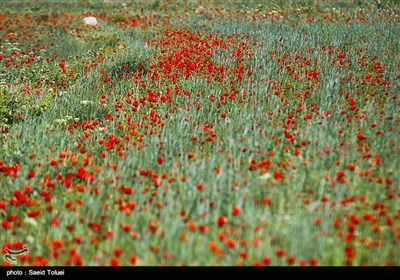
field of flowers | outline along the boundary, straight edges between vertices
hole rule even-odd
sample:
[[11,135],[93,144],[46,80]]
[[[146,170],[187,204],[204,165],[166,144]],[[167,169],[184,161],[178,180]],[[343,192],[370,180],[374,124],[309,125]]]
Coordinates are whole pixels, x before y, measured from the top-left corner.
[[[397,1],[255,1],[188,0],[184,1],[6,1],[1,3],[0,22],[0,240],[2,247],[2,266],[15,265],[3,256],[27,247],[29,251],[16,257],[16,265],[58,266],[264,265],[285,266],[400,265],[400,139],[399,135],[400,49],[400,8]],[[83,25],[83,17],[92,16],[98,20],[98,26]]]

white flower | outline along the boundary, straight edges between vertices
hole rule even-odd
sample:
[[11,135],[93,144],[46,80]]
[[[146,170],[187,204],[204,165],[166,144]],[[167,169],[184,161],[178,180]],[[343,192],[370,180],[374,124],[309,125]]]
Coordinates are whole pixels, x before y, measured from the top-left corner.
[[33,243],[34,241],[34,237],[31,235],[29,235],[26,239],[29,243]]
[[80,102],[82,105],[86,105],[91,103],[91,101],[87,100],[83,100]]
[[273,177],[272,176],[272,175],[268,173],[263,174],[262,176],[258,177],[263,180],[267,180]]
[[96,26],[98,25],[98,22],[96,18],[94,17],[85,17],[84,19],[83,17],[83,22],[85,25]]
[[37,225],[37,221],[33,218],[29,217],[26,217],[23,222],[26,224],[28,224],[34,227],[38,226]]
[[55,119],[55,122],[59,124],[65,124],[66,122],[66,120],[64,119]]

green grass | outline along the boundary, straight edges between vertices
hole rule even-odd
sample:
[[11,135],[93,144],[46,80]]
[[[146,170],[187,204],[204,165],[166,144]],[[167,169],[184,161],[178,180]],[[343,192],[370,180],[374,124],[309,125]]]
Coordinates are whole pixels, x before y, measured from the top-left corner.
[[[29,245],[29,257],[17,260],[24,265],[110,265],[117,260],[120,265],[131,265],[130,257],[136,256],[136,265],[242,265],[263,264],[292,265],[289,257],[294,256],[294,266],[313,261],[326,266],[399,264],[399,167],[398,104],[399,48],[398,7],[395,1],[367,2],[325,1],[315,8],[314,1],[272,1],[262,5],[257,1],[204,4],[204,11],[193,1],[170,5],[157,1],[143,3],[126,1],[126,9],[116,3],[98,5],[93,1],[53,6],[45,12],[40,2],[18,7],[10,2],[8,9],[20,22],[1,29],[2,38],[0,68],[4,70],[0,86],[0,177],[2,221],[0,240],[4,247],[18,248],[17,242]],[[94,28],[82,26],[83,13],[99,17],[100,26]],[[1,19],[4,27],[11,17],[7,13]],[[20,190],[29,202],[25,203],[15,192]],[[277,256],[278,249],[284,249],[285,256]],[[34,58],[31,63],[20,63],[30,57]],[[42,211],[32,217],[32,210]],[[217,224],[223,216],[225,224]]]

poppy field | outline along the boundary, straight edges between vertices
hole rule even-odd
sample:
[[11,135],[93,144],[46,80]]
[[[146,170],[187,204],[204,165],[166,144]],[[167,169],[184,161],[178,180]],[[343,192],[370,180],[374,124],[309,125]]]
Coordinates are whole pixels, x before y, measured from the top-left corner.
[[[3,266],[158,266],[269,266],[400,266],[400,139],[399,135],[400,49],[400,8],[397,1],[313,1],[227,1],[205,0],[166,1],[4,1],[0,15],[0,238]],[[3,256],[28,247],[13,263]],[[97,18],[97,26],[85,25],[82,19],[89,16]]]

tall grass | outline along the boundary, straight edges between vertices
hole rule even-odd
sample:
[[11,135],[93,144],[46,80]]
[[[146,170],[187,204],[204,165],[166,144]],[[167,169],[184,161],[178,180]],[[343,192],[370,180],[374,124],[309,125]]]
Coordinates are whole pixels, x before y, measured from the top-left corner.
[[[399,34],[393,2],[382,2],[382,11],[358,8],[366,5],[374,9],[375,2],[322,1],[317,9],[312,1],[272,1],[261,5],[259,1],[231,2],[222,7],[216,2],[184,2],[173,10],[163,2],[127,2],[125,8],[116,3],[98,5],[93,1],[57,6],[58,1],[48,2],[62,24],[54,29],[44,18],[41,31],[34,32],[32,23],[41,24],[38,15],[45,13],[41,3],[32,3],[27,7],[8,6],[22,22],[26,12],[32,16],[31,28],[10,27],[16,32],[23,30],[34,35],[32,40],[24,42],[19,35],[8,39],[20,49],[15,53],[5,37],[1,42],[3,57],[21,57],[23,51],[42,51],[32,64],[6,67],[0,100],[12,100],[0,104],[1,117],[14,118],[0,125],[0,176],[2,220],[1,244],[14,248],[18,242],[29,245],[30,258],[18,259],[25,265],[127,265],[135,263],[139,265],[253,265],[263,264],[282,265],[318,264],[323,265],[383,265],[399,263],[398,236],[399,205],[398,178],[398,67],[400,63],[397,38]],[[100,17],[100,26],[94,28],[81,26],[82,12]],[[196,63],[167,67],[165,60],[173,66],[178,56]],[[38,93],[26,87],[37,85],[40,80]],[[26,103],[20,106],[16,98],[23,98]],[[70,30],[77,30],[79,37],[72,36]],[[34,216],[31,211],[40,209],[40,213]],[[5,67],[6,59],[1,59],[0,65]],[[15,194],[23,192],[26,200]]]

